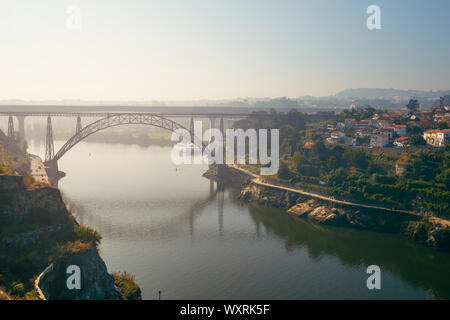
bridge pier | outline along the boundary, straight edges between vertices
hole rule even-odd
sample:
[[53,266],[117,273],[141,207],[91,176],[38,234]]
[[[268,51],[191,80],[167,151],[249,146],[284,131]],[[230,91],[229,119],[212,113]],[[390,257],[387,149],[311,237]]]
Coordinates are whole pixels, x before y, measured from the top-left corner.
[[191,137],[191,143],[194,143],[195,142],[194,131],[194,118],[192,115],[190,118],[190,125],[189,129],[190,127]]
[[58,184],[59,180],[65,176],[65,172],[59,171],[58,164],[57,160],[53,159],[44,163],[46,172],[49,179],[49,182],[54,186],[58,186]]
[[223,136],[224,134],[224,120],[222,116],[220,119],[220,130],[222,134]]
[[77,133],[81,132],[82,128],[82,125],[80,115],[78,115],[77,118],[76,130],[76,134],[79,134]]
[[51,118],[52,117],[48,116],[47,121],[47,128],[46,141],[46,145],[45,162],[48,162],[54,158],[54,144],[52,127]]
[[18,140],[20,145],[23,146],[24,146],[25,140],[25,123],[24,123],[26,115],[19,115],[15,117],[18,119],[19,135]]
[[13,117],[10,115],[8,118],[8,137],[13,138],[14,138],[14,128]]
[[[208,118],[210,119],[210,129],[214,129],[215,127],[215,122],[216,118],[212,117]],[[210,144],[212,141],[212,139],[213,137],[211,133],[209,140]]]

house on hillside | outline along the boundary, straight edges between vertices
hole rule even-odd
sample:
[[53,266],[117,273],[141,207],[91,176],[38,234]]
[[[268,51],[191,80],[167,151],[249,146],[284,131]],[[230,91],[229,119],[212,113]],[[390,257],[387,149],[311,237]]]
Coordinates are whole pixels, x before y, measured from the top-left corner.
[[396,139],[395,140],[393,144],[399,147],[404,147],[408,146],[409,142],[409,138],[404,136],[403,136],[401,137],[400,137]]
[[303,151],[304,155],[310,155],[312,152],[312,150],[315,144],[314,142],[307,142],[304,144]]
[[446,129],[444,130],[428,130],[424,132],[423,137],[426,140],[427,144],[434,146],[439,147],[445,146],[450,140],[450,129]]

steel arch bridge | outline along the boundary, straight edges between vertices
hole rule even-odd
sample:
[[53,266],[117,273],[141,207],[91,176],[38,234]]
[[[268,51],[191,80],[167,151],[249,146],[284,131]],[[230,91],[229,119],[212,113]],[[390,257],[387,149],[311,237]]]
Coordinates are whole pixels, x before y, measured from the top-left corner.
[[50,159],[46,159],[46,162],[57,162],[61,157],[82,140],[91,135],[99,131],[115,126],[131,124],[137,124],[148,125],[157,127],[168,130],[173,132],[178,129],[183,129],[191,134],[192,142],[203,150],[206,146],[203,144],[202,140],[197,137],[195,137],[193,131],[186,128],[180,124],[172,120],[163,117],[159,115],[145,113],[130,113],[128,114],[109,114],[105,117],[88,125],[80,130],[66,142],[54,156]]

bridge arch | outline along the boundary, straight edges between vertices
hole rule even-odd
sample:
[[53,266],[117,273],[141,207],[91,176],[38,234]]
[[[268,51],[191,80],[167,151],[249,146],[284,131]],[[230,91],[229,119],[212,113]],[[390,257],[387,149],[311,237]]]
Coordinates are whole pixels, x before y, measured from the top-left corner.
[[165,129],[173,132],[178,129],[184,129],[190,133],[194,144],[203,150],[205,146],[200,138],[195,137],[193,132],[180,124],[174,121],[161,116],[145,113],[130,113],[128,114],[112,114],[105,117],[90,124],[83,128],[68,140],[59,150],[52,159],[47,162],[55,163],[66,153],[78,143],[87,137],[99,131],[115,126],[131,124],[140,124],[149,125]]

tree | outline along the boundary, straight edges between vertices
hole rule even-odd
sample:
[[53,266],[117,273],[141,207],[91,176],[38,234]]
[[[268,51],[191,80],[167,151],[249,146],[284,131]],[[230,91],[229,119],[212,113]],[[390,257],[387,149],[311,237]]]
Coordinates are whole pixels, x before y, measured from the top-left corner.
[[413,135],[419,135],[423,133],[423,130],[418,126],[408,126],[407,129],[408,134]]
[[415,134],[417,135],[414,135],[410,136],[409,140],[409,144],[413,146],[427,145],[426,144],[426,142],[421,135]]
[[338,159],[334,156],[330,156],[327,161],[327,165],[330,170],[335,169],[339,167],[339,163]]
[[280,161],[278,173],[278,177],[281,179],[286,179],[284,180],[290,179],[292,175],[290,170],[289,169],[288,165],[285,162],[281,161]]
[[410,99],[409,103],[406,105],[407,109],[411,111],[415,111],[419,109],[420,108],[420,104],[419,104],[418,100],[412,99]]
[[323,141],[318,141],[320,142],[315,143],[312,149],[314,155],[318,157],[321,161],[322,160],[326,159],[328,155],[328,151]]
[[361,169],[366,170],[368,166],[368,162],[366,153],[362,150],[355,150],[347,149],[344,153],[343,157],[345,162],[356,167]]

